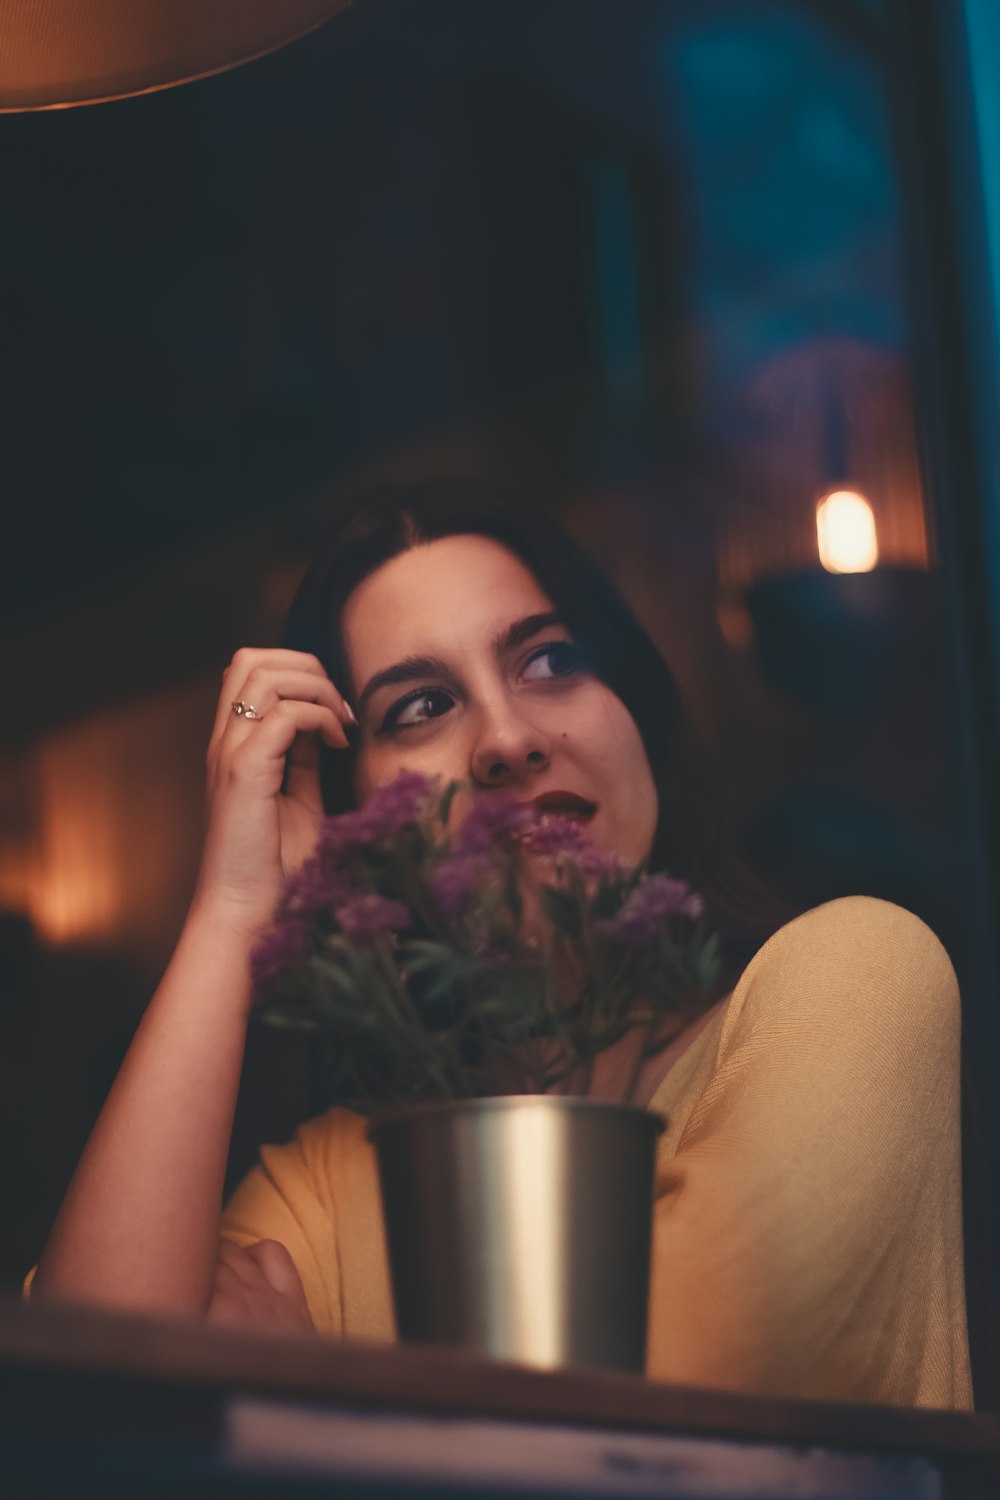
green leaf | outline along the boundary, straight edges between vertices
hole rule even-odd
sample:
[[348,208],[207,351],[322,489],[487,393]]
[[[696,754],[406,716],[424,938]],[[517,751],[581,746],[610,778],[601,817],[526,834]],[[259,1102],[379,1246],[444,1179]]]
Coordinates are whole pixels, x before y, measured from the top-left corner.
[[572,937],[578,937],[581,929],[579,905],[573,894],[557,886],[543,885],[540,892],[543,915],[555,926],[558,931]]

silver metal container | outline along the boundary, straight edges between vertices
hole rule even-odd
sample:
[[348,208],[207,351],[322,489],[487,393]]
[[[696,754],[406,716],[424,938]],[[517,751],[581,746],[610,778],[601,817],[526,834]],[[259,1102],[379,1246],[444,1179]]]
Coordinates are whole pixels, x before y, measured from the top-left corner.
[[645,1362],[654,1161],[663,1119],[643,1109],[578,1098],[541,1095],[513,1095],[416,1106],[375,1124],[369,1132],[377,1150],[398,1331],[403,1339],[455,1343],[489,1356],[545,1367],[598,1366],[643,1372]]

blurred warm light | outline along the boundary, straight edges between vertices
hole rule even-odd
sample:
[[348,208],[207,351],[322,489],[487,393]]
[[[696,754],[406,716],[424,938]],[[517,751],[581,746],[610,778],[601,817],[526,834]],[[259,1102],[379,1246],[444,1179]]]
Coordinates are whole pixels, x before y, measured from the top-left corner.
[[108,863],[100,863],[89,841],[86,818],[65,818],[58,828],[58,844],[44,878],[36,883],[32,912],[36,929],[43,940],[51,944],[109,941],[115,934],[121,896],[115,882],[116,869]]
[[[875,515],[879,567],[926,571],[934,560],[935,538],[925,509],[908,366],[899,354],[859,340],[833,336],[817,338],[776,350],[749,375],[745,389],[746,435],[736,451],[738,468],[715,489],[706,487],[704,501],[711,513],[719,589],[725,593],[742,593],[759,580],[818,568],[816,502],[835,489],[857,491],[869,500]],[[842,423],[830,423],[831,408],[837,408]]]
[[746,650],[753,644],[754,636],[753,621],[742,596],[722,594],[716,601],[716,614],[721,634],[728,645],[735,650]]
[[272,51],[318,27],[349,4],[350,0],[189,0],[35,0],[0,0],[0,112],[56,108],[130,96],[216,73]]
[[73,945],[114,947],[156,967],[171,950],[189,897],[200,848],[203,746],[218,690],[214,671],[51,731],[23,750],[0,759],[0,823],[7,836],[0,844],[0,906],[29,917],[41,941],[48,946]]
[[816,520],[819,560],[824,569],[833,573],[857,573],[870,571],[876,567],[879,555],[874,515],[870,504],[859,492],[848,490],[837,490],[828,495],[817,504]]
[[38,747],[39,811],[39,858],[31,911],[38,934],[48,943],[99,942],[110,940],[119,922],[128,875],[121,867],[121,852],[117,846],[115,808],[116,783],[123,769],[113,751],[113,740],[102,718],[50,734]]

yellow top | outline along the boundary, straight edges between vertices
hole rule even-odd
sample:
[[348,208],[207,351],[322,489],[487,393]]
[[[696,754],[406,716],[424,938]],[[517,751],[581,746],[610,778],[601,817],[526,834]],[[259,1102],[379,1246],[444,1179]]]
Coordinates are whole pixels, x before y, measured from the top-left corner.
[[[959,1006],[955,975],[941,944],[916,917],[887,903],[855,896],[819,907],[784,927],[757,953],[728,999],[665,1076],[650,1105],[669,1120],[658,1154],[647,1374],[656,1379],[779,1396],[956,1408],[972,1406],[963,1281],[959,1104]],[[287,1146],[267,1147],[224,1211],[224,1233],[240,1243],[272,1237],[286,1245],[299,1270],[316,1328],[328,1335],[391,1341],[395,1336],[376,1169],[363,1118],[336,1108],[305,1124]]]

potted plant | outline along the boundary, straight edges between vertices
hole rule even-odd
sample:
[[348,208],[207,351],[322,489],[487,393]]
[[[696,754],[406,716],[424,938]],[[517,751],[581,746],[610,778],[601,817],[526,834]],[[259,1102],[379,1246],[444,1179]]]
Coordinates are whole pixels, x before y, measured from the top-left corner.
[[[288,882],[274,926],[253,955],[258,1006],[265,1021],[315,1032],[326,1097],[367,1115],[378,1158],[397,1320],[401,1337],[461,1342],[489,1354],[545,1365],[600,1364],[641,1371],[644,1366],[653,1169],[661,1117],[632,1103],[643,1065],[713,999],[719,947],[705,924],[701,899],[679,880],[630,868],[592,846],[580,826],[494,792],[477,800],[453,837],[447,827],[455,790],[406,771],[356,811],[324,820],[315,853]],[[591,1098],[595,1060],[631,1033],[638,1038],[619,1099]]]

